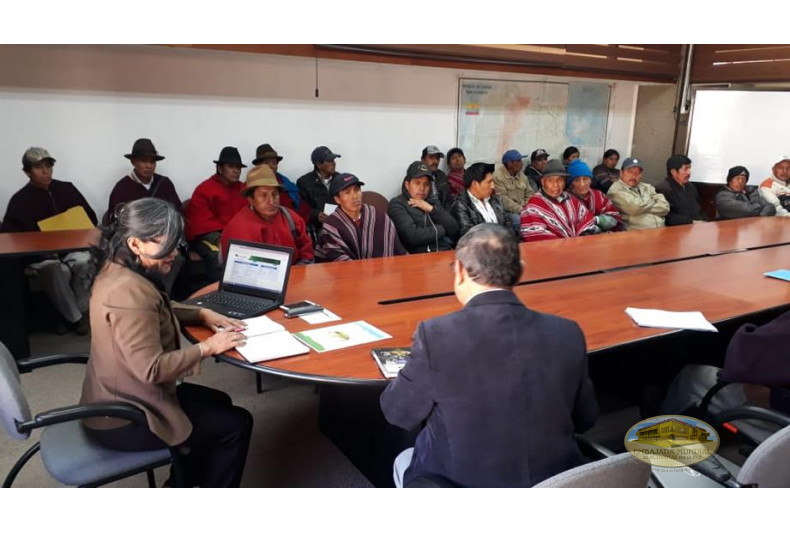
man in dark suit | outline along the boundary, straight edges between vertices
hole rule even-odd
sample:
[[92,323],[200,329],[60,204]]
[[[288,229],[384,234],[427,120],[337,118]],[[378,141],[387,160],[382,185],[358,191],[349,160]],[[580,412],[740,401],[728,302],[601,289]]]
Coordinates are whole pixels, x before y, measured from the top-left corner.
[[410,430],[425,422],[413,449],[406,450],[395,460],[395,483],[399,486],[423,474],[440,475],[461,486],[490,487],[530,486],[583,462],[573,435],[591,428],[597,415],[597,403],[588,373],[585,339],[577,323],[555,316],[539,313],[526,308],[512,291],[522,272],[518,243],[509,228],[487,223],[473,227],[458,243],[454,265],[456,298],[465,306],[462,310],[421,323],[415,333],[409,362],[381,396],[381,407],[388,422]]

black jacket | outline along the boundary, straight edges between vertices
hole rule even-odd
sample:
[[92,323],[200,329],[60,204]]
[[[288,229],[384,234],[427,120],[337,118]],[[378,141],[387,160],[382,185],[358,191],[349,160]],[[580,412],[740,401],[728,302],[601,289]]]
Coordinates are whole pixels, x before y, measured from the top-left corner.
[[655,187],[656,191],[662,194],[667,200],[670,206],[670,210],[665,219],[665,224],[669,226],[689,224],[696,220],[707,221],[707,217],[701,210],[699,196],[696,186],[690,182],[683,187],[670,177],[659,183]]
[[[459,224],[459,238],[472,228],[477,225],[485,222],[484,217],[471,202],[468,190],[463,190],[457,197],[450,210],[451,214]],[[504,208],[499,200],[496,196],[492,196],[489,200],[492,207],[495,213],[498,223],[508,228],[512,228],[512,223],[510,217],[505,214]]]
[[425,200],[434,207],[430,214],[408,204],[409,197],[406,192],[390,200],[388,214],[395,226],[400,240],[409,253],[418,253],[451,249],[454,241],[458,234],[459,228],[457,221],[439,203],[437,199],[431,198]]
[[511,290],[484,292],[471,299],[462,310],[419,323],[415,334],[410,358],[398,377],[385,389],[380,399],[383,414],[390,423],[409,430],[426,423],[416,440],[412,461],[404,476],[405,483],[422,474],[441,475],[462,486],[485,487],[528,487],[583,462],[573,433],[581,433],[593,426],[597,413],[597,402],[589,375],[584,335],[576,322],[527,309]]
[[433,172],[431,194],[430,198],[436,198],[445,210],[449,209],[453,201],[450,191],[449,182],[446,175],[443,171],[437,169],[437,170]]
[[[322,212],[326,203],[335,204],[334,200],[329,194],[328,188],[324,185],[322,180],[319,176],[316,169],[300,177],[297,181],[297,187],[303,198],[307,201],[311,208],[309,224],[316,229],[320,229],[322,225],[318,220],[318,214]],[[336,172],[332,178],[340,174]]]
[[72,183],[53,179],[46,190],[36,187],[29,182],[11,197],[0,231],[4,232],[21,232],[40,231],[36,222],[57,215],[75,206],[82,206],[90,220],[94,225],[98,222],[95,213],[84,197]]

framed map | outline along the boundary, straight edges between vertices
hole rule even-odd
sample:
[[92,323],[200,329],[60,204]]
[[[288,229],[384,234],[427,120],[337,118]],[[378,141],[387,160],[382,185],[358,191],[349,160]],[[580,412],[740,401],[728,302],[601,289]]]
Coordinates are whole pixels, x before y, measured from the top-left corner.
[[538,148],[544,148],[555,158],[561,158],[562,151],[569,145],[576,145],[580,150],[582,159],[594,166],[601,158],[604,150],[610,97],[610,86],[605,84],[537,82],[459,78],[458,145],[464,151],[468,164],[479,161],[496,162],[506,150],[517,149],[525,156]]

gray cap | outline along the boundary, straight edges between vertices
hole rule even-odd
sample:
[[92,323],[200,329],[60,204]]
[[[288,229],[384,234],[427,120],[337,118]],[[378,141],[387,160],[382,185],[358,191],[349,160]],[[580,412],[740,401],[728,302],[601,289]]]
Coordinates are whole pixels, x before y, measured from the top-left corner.
[[47,160],[53,164],[57,161],[53,158],[52,158],[46,149],[39,147],[31,147],[26,150],[22,158],[23,167],[30,166],[41,162]]
[[569,176],[563,164],[559,159],[553,159],[548,161],[542,173],[541,177],[558,176]]
[[410,180],[414,178],[423,177],[423,176],[431,178],[433,174],[431,169],[426,164],[421,161],[416,161],[411,163],[407,170],[406,178]]
[[433,145],[429,145],[424,148],[422,152],[422,157],[425,157],[427,155],[438,155],[440,159],[445,157],[445,155],[438,147]]
[[632,167],[638,167],[644,171],[644,167],[642,161],[636,158],[632,157],[628,157],[622,162],[621,170],[625,170]]

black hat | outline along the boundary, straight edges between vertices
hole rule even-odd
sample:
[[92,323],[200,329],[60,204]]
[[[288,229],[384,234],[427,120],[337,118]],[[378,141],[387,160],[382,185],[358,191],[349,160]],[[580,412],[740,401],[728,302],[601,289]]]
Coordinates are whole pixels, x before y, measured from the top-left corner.
[[158,154],[151,140],[146,138],[140,138],[134,142],[132,150],[130,154],[126,154],[123,156],[130,160],[139,157],[153,157],[157,162],[166,158]]
[[458,147],[457,147],[450,149],[447,153],[447,160],[451,159],[454,155],[459,154],[463,157],[465,158],[465,155],[462,149]]
[[341,156],[340,154],[336,154],[331,151],[332,150],[325,146],[320,146],[315,148],[311,154],[311,162],[315,165],[322,163],[326,161],[331,161]]
[[214,160],[213,163],[220,165],[226,164],[235,165],[239,165],[243,168],[247,168],[242,162],[240,154],[237,148],[231,146],[227,146],[222,149],[218,160]]
[[276,158],[278,162],[284,158],[278,155],[278,153],[273,149],[271,145],[267,143],[268,144],[263,144],[257,147],[256,152],[256,158],[252,161],[252,165],[255,166],[261,164],[264,160],[269,159]]
[[726,180],[728,185],[733,178],[739,175],[744,174],[748,182],[750,174],[747,168],[743,166],[736,166],[729,169]]
[[366,185],[362,182],[354,175],[349,173],[343,173],[332,178],[329,190],[330,196],[334,198],[336,196],[344,189],[356,184],[361,186]]
[[414,178],[423,177],[423,176],[431,178],[433,174],[432,170],[426,164],[421,161],[416,161],[409,165],[407,170],[406,179],[410,180]]

